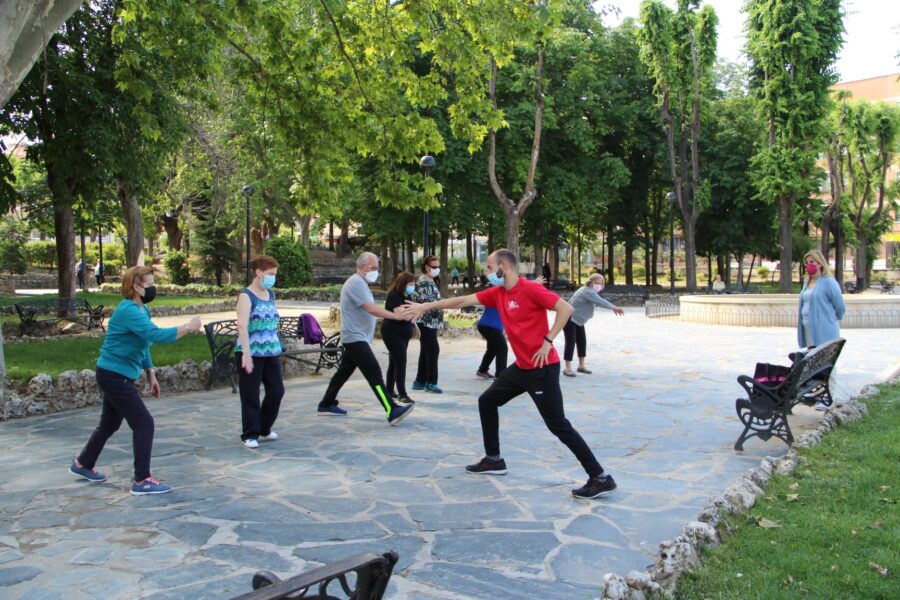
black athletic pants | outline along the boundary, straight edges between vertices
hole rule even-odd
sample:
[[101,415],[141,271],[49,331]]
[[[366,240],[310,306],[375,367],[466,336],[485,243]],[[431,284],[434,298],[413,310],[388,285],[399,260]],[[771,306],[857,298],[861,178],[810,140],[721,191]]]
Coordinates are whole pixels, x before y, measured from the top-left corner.
[[559,384],[560,368],[559,362],[539,369],[522,370],[515,363],[506,369],[479,398],[478,402],[483,434],[485,451],[488,456],[500,456],[499,429],[499,407],[525,392],[529,394],[549,430],[572,451],[589,476],[598,476],[603,473],[603,469],[584,440],[565,416],[562,396]]
[[396,405],[387,395],[380,366],[368,342],[362,342],[343,343],[342,358],[337,370],[331,380],[323,398],[318,405],[319,409],[323,409],[337,405],[337,393],[358,367],[372,389],[379,403],[388,415]]
[[478,370],[482,373],[488,372],[491,362],[496,359],[495,372],[495,376],[500,374],[507,367],[508,353],[507,340],[502,330],[492,327],[478,325],[477,329],[487,342],[487,347]]
[[[241,367],[242,353],[236,353],[235,358],[239,379],[242,421],[242,440],[253,439],[269,434],[278,415],[284,393],[283,376],[280,356],[253,357],[253,371],[249,374]],[[264,399],[260,405],[260,387],[261,383],[265,391]]]
[[387,326],[387,320],[382,325],[381,335],[383,341],[389,352],[389,361],[386,376],[387,393],[392,394],[395,390],[401,397],[408,396],[405,385],[408,343],[411,338],[411,327],[405,327],[405,331],[397,331],[393,328]]
[[438,360],[440,351],[440,347],[438,341],[438,330],[429,328],[425,326],[419,325],[420,337],[420,351],[416,381],[425,384],[431,384],[436,385],[438,382]]
[[586,335],[584,325],[577,325],[570,319],[564,327],[563,331],[565,340],[564,351],[564,360],[568,362],[572,362],[574,350],[577,344],[578,357],[582,358],[586,357]]

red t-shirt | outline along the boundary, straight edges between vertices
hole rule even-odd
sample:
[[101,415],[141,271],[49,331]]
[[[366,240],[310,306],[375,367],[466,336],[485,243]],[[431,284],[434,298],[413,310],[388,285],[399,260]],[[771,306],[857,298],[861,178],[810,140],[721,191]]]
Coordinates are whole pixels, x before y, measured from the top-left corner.
[[[531,370],[537,368],[532,361],[533,355],[540,349],[549,330],[546,311],[552,309],[560,298],[540,284],[521,277],[515,286],[508,291],[503,285],[497,285],[475,294],[479,302],[484,306],[497,308],[516,358],[516,365],[523,370]],[[551,348],[546,364],[559,364],[559,357],[555,348]]]

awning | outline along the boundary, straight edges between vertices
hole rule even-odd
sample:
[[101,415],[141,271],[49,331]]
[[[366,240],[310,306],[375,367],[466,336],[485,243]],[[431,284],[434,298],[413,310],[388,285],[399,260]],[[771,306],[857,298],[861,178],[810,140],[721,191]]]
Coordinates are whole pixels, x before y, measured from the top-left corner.
[[889,242],[900,242],[900,232],[890,232],[883,235],[882,241],[886,243]]

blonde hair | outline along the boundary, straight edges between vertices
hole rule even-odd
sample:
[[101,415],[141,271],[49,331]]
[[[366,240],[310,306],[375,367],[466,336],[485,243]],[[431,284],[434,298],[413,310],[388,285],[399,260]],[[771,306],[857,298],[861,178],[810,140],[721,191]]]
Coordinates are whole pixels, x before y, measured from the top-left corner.
[[147,266],[134,266],[127,269],[122,277],[121,286],[121,290],[122,296],[126,299],[133,299],[136,293],[133,288],[135,284],[143,285],[145,278],[149,275],[155,275],[155,268]]
[[598,282],[598,280],[601,285],[605,285],[605,280],[601,273],[594,273],[590,275],[585,283],[585,287],[591,286],[594,282]]
[[808,263],[810,259],[819,266],[820,275],[825,276],[832,276],[829,264],[825,256],[818,250],[811,250],[804,255],[803,260],[804,265]]

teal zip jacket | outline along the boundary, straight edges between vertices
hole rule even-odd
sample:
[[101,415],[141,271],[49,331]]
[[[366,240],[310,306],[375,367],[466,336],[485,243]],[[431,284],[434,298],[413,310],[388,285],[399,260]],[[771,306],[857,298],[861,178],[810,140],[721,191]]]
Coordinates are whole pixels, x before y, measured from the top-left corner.
[[100,357],[96,365],[100,368],[120,374],[132,380],[138,379],[142,371],[153,367],[149,347],[154,343],[174,343],[177,339],[177,327],[160,328],[151,322],[149,309],[145,306],[140,306],[131,300],[124,300],[117,307],[108,321],[106,336],[100,352]]

